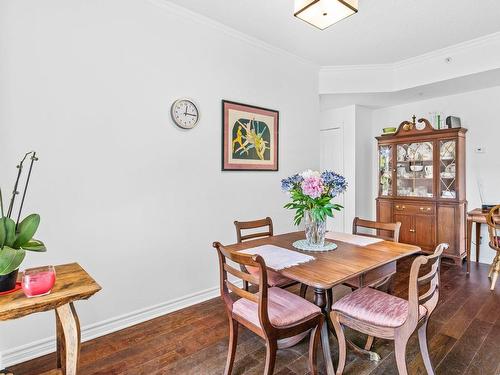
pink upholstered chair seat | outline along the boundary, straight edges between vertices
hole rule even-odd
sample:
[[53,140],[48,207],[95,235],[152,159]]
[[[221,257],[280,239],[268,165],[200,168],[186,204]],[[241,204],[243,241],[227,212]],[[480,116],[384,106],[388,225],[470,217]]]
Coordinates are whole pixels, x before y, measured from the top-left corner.
[[[284,327],[295,324],[300,321],[321,313],[320,308],[304,299],[294,294],[280,288],[274,287],[268,289],[268,313],[271,324],[276,327]],[[258,304],[246,299],[242,298],[233,303],[233,314],[240,316],[260,328],[260,323],[258,315]]]
[[[283,276],[277,272],[268,269],[267,271],[268,281],[268,286],[271,287],[280,287],[288,285],[294,282],[294,281],[288,278]],[[247,267],[246,267],[249,273],[253,275],[258,275],[259,271],[259,269],[255,267],[251,267],[249,266]]]
[[[393,328],[401,326],[406,320],[408,315],[408,301],[392,295],[367,287],[357,290],[341,299],[332,306],[332,310],[337,311],[360,321],[373,325]],[[420,304],[419,309],[419,319],[424,317],[427,312],[426,308]]]

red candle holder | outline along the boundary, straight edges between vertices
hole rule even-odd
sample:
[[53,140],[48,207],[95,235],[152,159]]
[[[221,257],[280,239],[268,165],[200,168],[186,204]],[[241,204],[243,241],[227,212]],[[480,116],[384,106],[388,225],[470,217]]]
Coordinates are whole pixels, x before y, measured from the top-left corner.
[[28,298],[46,295],[50,293],[55,283],[56,275],[55,270],[53,266],[44,266],[35,268],[27,269],[23,272],[22,279],[22,287],[23,291]]

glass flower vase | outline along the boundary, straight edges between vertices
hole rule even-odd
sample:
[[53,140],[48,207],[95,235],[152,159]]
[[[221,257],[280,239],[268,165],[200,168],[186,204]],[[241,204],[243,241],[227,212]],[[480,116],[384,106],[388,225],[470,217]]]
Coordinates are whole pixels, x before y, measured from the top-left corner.
[[305,211],[305,227],[306,241],[308,246],[323,247],[325,242],[326,225],[326,221],[322,220],[316,220],[310,211]]

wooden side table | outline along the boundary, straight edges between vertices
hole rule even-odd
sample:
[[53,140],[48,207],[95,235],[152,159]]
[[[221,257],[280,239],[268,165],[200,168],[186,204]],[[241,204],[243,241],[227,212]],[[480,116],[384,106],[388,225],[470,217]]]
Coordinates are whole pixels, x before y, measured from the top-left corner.
[[475,209],[467,213],[467,274],[471,273],[470,272],[470,263],[472,239],[472,228],[474,222],[475,224],[476,250],[476,262],[479,262],[480,246],[481,224],[486,224],[486,219],[488,212],[484,212],[479,208]]
[[40,375],[76,375],[78,370],[78,361],[81,341],[79,320],[73,302],[79,300],[87,299],[102,289],[87,273],[78,263],[72,263],[64,265],[56,266],[56,282],[50,294],[45,296],[27,298],[21,290],[0,297],[0,321],[15,319],[35,313],[51,310],[55,310],[56,320],[57,354],[57,368]]

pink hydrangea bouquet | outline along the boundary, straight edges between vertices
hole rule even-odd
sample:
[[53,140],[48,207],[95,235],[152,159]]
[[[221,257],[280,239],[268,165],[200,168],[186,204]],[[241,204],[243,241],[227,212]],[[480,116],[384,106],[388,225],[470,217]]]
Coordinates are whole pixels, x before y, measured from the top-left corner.
[[307,170],[299,174],[281,180],[282,190],[290,194],[292,202],[286,204],[284,208],[296,210],[294,221],[295,225],[299,225],[306,214],[310,215],[310,220],[318,222],[324,222],[328,216],[333,217],[333,210],[340,211],[343,207],[342,205],[330,203],[332,199],[346,190],[347,184],[345,177],[334,172],[326,170],[322,172]]

